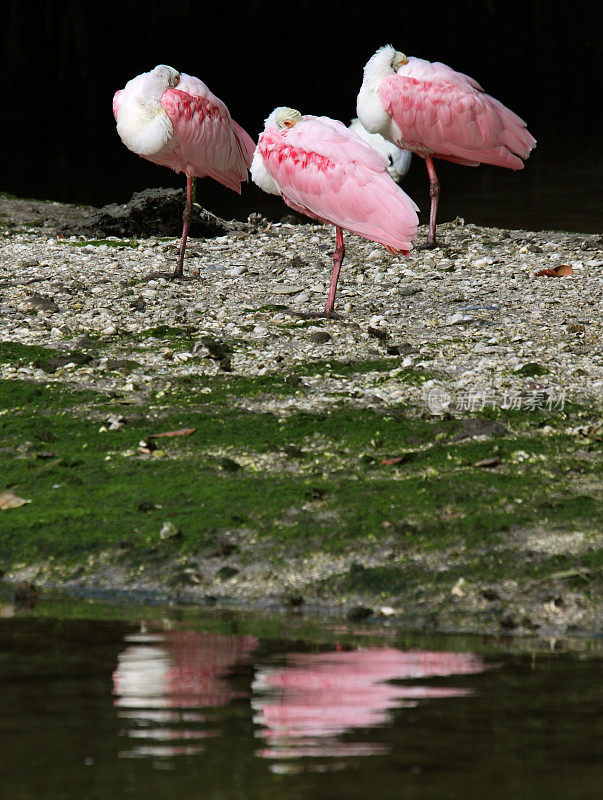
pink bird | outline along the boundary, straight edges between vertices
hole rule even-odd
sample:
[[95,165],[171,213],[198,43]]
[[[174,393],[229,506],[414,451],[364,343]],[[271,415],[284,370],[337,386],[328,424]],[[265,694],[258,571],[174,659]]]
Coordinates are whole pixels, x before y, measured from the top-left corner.
[[379,49],[365,65],[363,83],[358,95],[357,108],[358,118],[369,132],[378,133],[400,148],[414,152],[425,159],[430,181],[431,206],[427,246],[435,246],[437,208],[440,188],[433,162],[434,157],[469,166],[477,166],[482,163],[519,170],[524,167],[522,160],[528,157],[537,142],[526,128],[526,123],[496,99],[486,94],[474,79],[443,64],[406,56],[389,45]]
[[267,118],[254,155],[251,171],[253,181],[266,192],[281,195],[288,206],[319,221],[333,224],[336,228],[336,245],[331,283],[324,315],[313,315],[333,317],[337,283],[344,254],[343,229],[384,245],[390,253],[408,253],[417,231],[418,221],[415,204],[389,176],[387,159],[338,121],[325,117],[303,116],[296,110],[280,106]]
[[124,89],[116,92],[113,99],[113,110],[119,136],[128,149],[153,162],[187,174],[187,197],[183,217],[183,230],[178,265],[172,277],[177,278],[183,276],[183,262],[191,215],[194,177],[208,176],[241,194],[241,181],[246,181],[255,145],[252,139],[231,117],[226,105],[210,91],[202,81],[165,65],[159,65],[150,71],[137,76],[128,82]]

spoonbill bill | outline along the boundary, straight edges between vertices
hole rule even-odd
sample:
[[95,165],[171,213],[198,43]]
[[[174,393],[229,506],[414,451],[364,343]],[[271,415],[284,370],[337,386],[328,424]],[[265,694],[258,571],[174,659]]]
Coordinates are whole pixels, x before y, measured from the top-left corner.
[[371,133],[378,133],[397,146],[415,153],[425,159],[429,176],[431,204],[427,245],[431,247],[436,245],[436,218],[440,188],[433,162],[434,157],[469,166],[477,166],[483,163],[519,170],[537,142],[527,130],[525,122],[496,99],[486,94],[474,79],[443,64],[404,55],[388,45],[379,49],[365,65],[363,82],[357,100],[357,115],[364,127]]
[[170,66],[158,65],[153,70],[139,75],[129,81],[123,89],[116,92],[113,99],[113,111],[120,139],[131,151],[157,164],[185,173],[187,180],[187,196],[183,216],[183,229],[178,263],[172,278],[183,277],[183,264],[192,208],[193,178],[209,176],[240,194],[242,181],[247,181],[247,173],[255,147],[253,140],[231,117],[227,106],[198,78],[179,72]]
[[410,166],[412,155],[409,151],[402,150],[383,138],[380,134],[374,133],[369,133],[364,127],[358,118],[354,118],[348,127],[350,131],[355,133],[388,159],[389,163],[388,170],[392,179],[398,183],[407,173]]
[[327,117],[303,116],[295,109],[279,106],[268,116],[254,155],[251,170],[252,180],[266,192],[281,195],[286,204],[297,211],[325,223],[332,223],[336,229],[336,245],[331,283],[324,314],[315,316],[337,317],[334,311],[337,283],[344,254],[343,229],[384,245],[390,253],[408,253],[417,231],[417,206],[389,176],[387,159],[340,123]]

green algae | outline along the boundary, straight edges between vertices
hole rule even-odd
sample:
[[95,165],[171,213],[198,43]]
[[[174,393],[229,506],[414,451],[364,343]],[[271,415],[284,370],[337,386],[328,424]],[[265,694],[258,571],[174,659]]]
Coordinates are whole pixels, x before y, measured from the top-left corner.
[[[275,562],[319,550],[334,555],[372,547],[422,548],[424,552],[444,552],[451,547],[463,547],[467,564],[471,553],[503,543],[507,531],[530,526],[594,529],[601,505],[593,485],[601,477],[598,463],[580,458],[581,443],[563,430],[565,415],[558,415],[559,429],[544,436],[536,426],[512,433],[522,415],[505,414],[510,431],[483,440],[458,440],[459,420],[414,417],[401,407],[380,411],[343,406],[321,413],[297,413],[280,420],[276,414],[247,412],[232,408],[230,398],[264,393],[276,396],[297,388],[276,375],[251,378],[214,375],[208,408],[175,404],[133,407],[122,427],[112,430],[101,422],[109,417],[111,398],[100,393],[18,381],[0,381],[0,446],[3,458],[3,486],[32,501],[26,506],[0,514],[0,558],[3,566],[52,557],[70,563],[111,547],[121,547],[128,559],[161,560],[176,552],[199,552],[211,546],[219,532],[247,529]],[[158,450],[142,453],[138,445],[148,434],[195,427],[194,435],[155,440]],[[502,560],[494,574],[481,554],[472,568],[485,576],[517,574],[518,559]],[[183,531],[183,539],[167,545],[159,540],[159,529],[167,519]],[[262,466],[261,455],[278,454],[277,467]],[[474,465],[493,456],[499,461],[492,469]],[[236,470],[223,469],[224,458],[239,465]],[[243,559],[254,557],[242,541]],[[571,567],[584,563],[578,558],[567,562]]]
[[83,365],[92,361],[92,356],[81,351],[67,351],[39,346],[25,345],[15,342],[0,342],[0,363],[10,363],[16,365],[32,365],[50,373],[54,372],[58,368],[66,364],[71,363],[78,365]]

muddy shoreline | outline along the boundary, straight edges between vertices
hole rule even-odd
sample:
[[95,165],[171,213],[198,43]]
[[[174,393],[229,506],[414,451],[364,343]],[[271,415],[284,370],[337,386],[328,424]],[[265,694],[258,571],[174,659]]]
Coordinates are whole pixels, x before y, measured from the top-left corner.
[[[2,385],[0,448],[8,470],[0,488],[30,502],[0,513],[0,567],[8,584],[22,580],[83,597],[124,596],[154,602],[216,604],[334,614],[350,620],[377,619],[417,630],[540,636],[595,636],[601,633],[601,409],[603,377],[601,349],[602,236],[478,228],[459,220],[441,226],[442,246],[398,259],[371,243],[349,235],[339,300],[343,320],[305,320],[298,315],[323,307],[330,271],[331,231],[325,227],[251,218],[246,222],[225,222],[199,211],[200,238],[192,238],[185,268],[192,280],[176,284],[157,275],[174,267],[178,241],[171,232],[174,198],[169,196],[164,211],[167,226],[162,235],[141,236],[152,209],[105,211],[0,197],[0,381]],[[564,265],[573,268],[568,277],[539,277],[535,273]],[[101,226],[113,213],[127,227],[104,234]]]

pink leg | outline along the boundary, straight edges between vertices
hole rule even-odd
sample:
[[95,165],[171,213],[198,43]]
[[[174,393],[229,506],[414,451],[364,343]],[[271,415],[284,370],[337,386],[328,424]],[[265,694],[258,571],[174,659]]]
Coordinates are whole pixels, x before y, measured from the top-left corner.
[[426,155],[425,160],[430,182],[430,194],[431,202],[428,237],[427,242],[427,247],[433,247],[436,243],[436,221],[438,204],[440,189],[440,185],[437,178],[432,157]]
[[331,282],[325,312],[326,316],[332,315],[334,307],[338,278],[345,251],[342,229],[336,225],[336,239],[337,245],[334,254],[334,265]]
[[185,207],[183,213],[183,227],[178,264],[175,271],[172,276],[174,278],[183,277],[183,267],[184,257],[190,222],[192,207],[192,185],[194,178],[188,175],[187,176],[187,195]]

